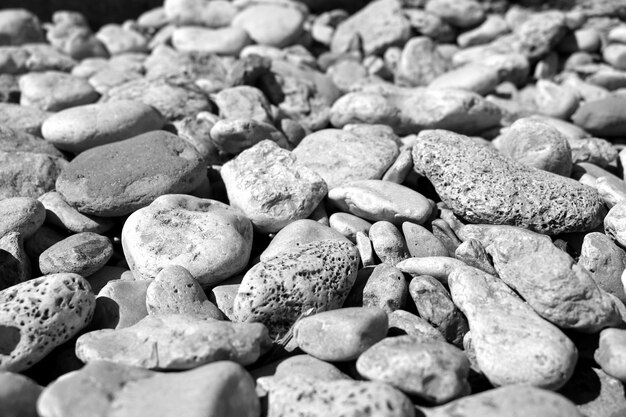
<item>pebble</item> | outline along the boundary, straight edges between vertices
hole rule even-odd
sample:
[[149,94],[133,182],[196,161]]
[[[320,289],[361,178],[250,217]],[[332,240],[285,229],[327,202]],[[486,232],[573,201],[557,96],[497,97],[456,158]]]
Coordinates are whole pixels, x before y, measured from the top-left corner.
[[491,275],[497,276],[498,274],[494,268],[490,257],[485,248],[479,240],[471,238],[465,240],[462,244],[458,246],[455,252],[455,258],[463,262],[469,266],[479,269]]
[[276,143],[283,148],[289,148],[289,144],[284,134],[271,124],[258,121],[254,119],[228,119],[224,120],[219,120],[210,128],[210,137],[215,146],[221,151],[227,154],[238,155],[243,151],[252,147],[265,139],[268,139]]
[[326,240],[335,240],[345,242],[351,242],[345,236],[335,230],[316,221],[309,219],[303,219],[294,221],[283,228],[275,235],[267,247],[260,255],[260,260],[264,262],[294,248],[299,247],[305,244]]
[[26,152],[46,154],[57,157],[64,158],[64,155],[56,148],[52,144],[42,140],[38,137],[23,130],[28,130],[28,127],[18,128],[14,129],[6,126],[0,125],[0,151],[9,152]]
[[389,335],[391,336],[406,335],[419,337],[421,339],[426,339],[445,342],[445,339],[440,332],[431,325],[424,319],[404,310],[396,310],[388,314],[389,326]]
[[579,365],[570,381],[559,392],[575,404],[581,414],[588,417],[618,416],[626,412],[626,404],[625,389],[622,382],[608,375],[600,369],[586,365]]
[[363,267],[374,265],[376,264],[376,258],[372,244],[372,243],[368,236],[360,232],[357,232],[356,239],[356,244]]
[[401,271],[394,267],[388,264],[383,263],[375,266],[372,272],[364,286],[362,292],[362,303],[363,307],[376,307],[382,309],[388,314],[405,307],[408,296],[408,288],[406,280]]
[[135,212],[127,219],[122,231],[122,243],[127,261],[132,271],[143,279],[153,279],[163,267],[170,265],[179,265],[187,269],[203,287],[216,284],[241,271],[248,263],[252,246],[252,223],[240,211],[215,200],[203,199],[185,195],[170,194],[159,197],[148,206]]
[[103,233],[108,231],[113,228],[114,222],[111,218],[107,218],[87,215],[81,213],[73,207],[68,204],[61,194],[55,191],[50,191],[39,197],[38,201],[42,204],[45,209],[44,215],[47,223],[76,233],[88,232],[95,233]]
[[46,217],[46,212],[44,207],[40,202],[35,199],[27,197],[15,197],[0,200],[0,237],[12,231],[20,233],[23,238],[27,238],[33,235],[38,228],[42,226]]
[[522,417],[531,415],[538,417],[566,416],[571,417],[583,417],[574,404],[563,396],[547,390],[525,385],[516,385],[496,388],[491,390],[455,400],[447,404],[432,408],[425,412],[428,417],[448,417],[452,415],[456,417],[470,417],[474,416],[489,417],[498,417],[504,414],[510,417]]
[[271,343],[268,337],[267,330],[263,325],[256,323],[234,323],[205,319],[192,315],[173,314],[169,315],[161,314],[148,316],[131,326],[120,329],[108,329],[92,331],[79,337],[76,343],[76,355],[85,363],[104,360],[120,364],[158,370],[175,370],[192,369],[208,363],[224,360],[234,361],[245,366],[255,362]]
[[349,415],[387,417],[411,417],[415,415],[414,408],[409,398],[399,391],[387,384],[376,382],[344,380],[325,381],[316,379],[294,376],[281,379],[269,392],[267,417],[271,417],[305,415],[309,417],[340,416]]
[[622,302],[626,302],[626,296],[621,278],[622,274],[626,268],[626,252],[615,244],[607,235],[597,232],[593,232],[588,234],[584,237],[578,261],[578,265],[584,268],[589,272],[599,288],[606,292],[615,296]]
[[570,118],[578,108],[580,103],[580,99],[577,93],[570,88],[562,86],[547,80],[541,79],[536,82],[536,88],[533,92],[534,99],[534,103],[539,113],[552,117],[566,120]]
[[39,258],[39,268],[43,274],[66,273],[72,273],[87,277],[103,267],[109,260],[113,254],[113,246],[109,239],[96,233],[88,232],[84,232],[75,234],[55,244],[42,253]]
[[395,225],[387,221],[379,221],[373,224],[369,232],[369,236],[375,253],[382,262],[393,266],[399,262],[409,257],[407,246],[403,236]]
[[596,333],[604,327],[616,325],[621,321],[615,304],[608,294],[599,288],[588,271],[576,264],[572,258],[553,244],[548,237],[527,230],[509,226],[469,225],[462,229],[462,238],[477,238],[492,257],[494,266],[501,279],[524,298],[538,314],[560,327],[572,329],[587,333]]
[[44,38],[41,24],[36,15],[25,9],[21,8],[5,9],[0,12],[0,45],[20,45],[30,43],[34,43],[43,42]]
[[262,91],[254,87],[248,86],[237,86],[224,89],[215,95],[214,99],[219,109],[219,115],[225,119],[230,119],[249,118],[264,123],[272,123],[271,112],[269,103]]
[[238,55],[244,47],[250,43],[250,38],[247,32],[241,28],[237,27],[229,27],[214,29],[203,28],[201,27],[184,26],[174,30],[172,36],[172,45],[179,51],[189,53],[210,53],[222,55]]
[[396,68],[395,80],[398,85],[407,86],[425,86],[429,84],[447,71],[449,63],[439,52],[436,47],[436,43],[432,41],[429,37],[423,36],[411,38],[405,45]]
[[621,70],[626,70],[626,45],[622,44],[608,44],[602,51],[603,60],[616,69]]
[[525,384],[552,390],[562,387],[572,375],[578,356],[576,347],[557,327],[542,318],[499,279],[474,268],[462,267],[452,272],[448,280],[453,301],[466,316],[472,333],[471,340],[480,369],[494,386]]
[[356,242],[356,235],[360,232],[367,236],[371,227],[371,223],[359,217],[349,213],[341,212],[335,212],[329,218],[329,223],[330,227],[340,233],[354,243]]
[[0,166],[2,166],[2,170],[0,170],[0,200],[16,197],[24,197],[37,198],[43,194],[54,189],[56,179],[66,167],[68,163],[64,158],[44,153],[14,151],[8,152],[4,151],[0,151]]
[[258,44],[273,46],[280,48],[288,46],[296,41],[302,33],[306,16],[301,7],[297,7],[297,3],[292,5],[288,3],[260,3],[250,5],[238,13],[232,20],[232,26],[244,29],[249,34],[250,38]]
[[174,373],[161,373],[135,367],[101,361],[86,364],[82,369],[55,381],[43,391],[38,402],[37,409],[41,417],[51,417],[59,415],[93,415],[103,416],[115,414],[128,417],[132,416],[149,415],[156,417],[164,417],[174,415],[182,415],[190,417],[215,417],[227,415],[246,417],[256,417],[260,415],[260,404],[255,393],[254,381],[245,369],[240,365],[230,361],[217,361],[191,370]]
[[410,256],[416,258],[420,257],[443,256],[448,256],[448,251],[440,240],[424,227],[412,222],[408,221],[402,223],[402,230]]
[[166,0],[163,4],[163,11],[168,22],[172,23],[178,26],[190,25],[193,26],[203,26],[216,28],[221,27],[228,26],[238,10],[231,2],[219,0],[208,2],[201,0],[188,1],[182,0]]
[[101,27],[99,31],[95,35],[96,38],[103,43],[107,51],[112,55],[116,55],[133,52],[147,52],[148,46],[147,39],[140,33],[127,27],[116,24],[108,24]]
[[0,292],[0,332],[2,341],[0,351],[0,370],[5,371],[17,372],[27,369],[42,359],[56,347],[68,341],[90,322],[94,311],[95,299],[88,282],[77,274],[64,273],[49,275],[14,285]]
[[496,68],[491,67],[478,63],[470,63],[439,75],[428,84],[429,88],[444,89],[459,89],[474,92],[481,95],[485,95],[492,92],[496,88],[500,81],[500,75]]
[[462,346],[464,336],[469,330],[467,320],[459,309],[454,303],[448,291],[437,279],[427,275],[414,276],[408,287],[409,293],[414,302],[420,317],[426,320],[442,334],[449,343],[459,347]]
[[466,379],[470,368],[470,363],[461,350],[444,342],[430,340],[420,337],[407,335],[387,338],[377,343],[364,352],[357,360],[356,367],[360,375],[370,380],[387,383],[409,395],[418,397],[435,404],[441,404],[462,396],[467,395],[470,391],[470,387]]
[[626,330],[611,328],[601,330],[598,349],[594,352],[594,358],[604,372],[622,382],[626,382],[626,355],[624,355],[626,347]]
[[328,185],[329,190],[351,181],[366,179],[380,179],[398,155],[398,146],[393,140],[381,137],[354,134],[344,130],[334,129],[324,129],[311,134],[307,135],[293,151],[298,163],[303,165],[318,173]]
[[130,280],[121,278],[119,279],[111,280],[104,285],[97,294],[95,311],[91,326],[94,329],[121,329],[133,326],[148,315],[147,305],[146,301],[147,295],[147,290],[151,282],[146,280]]
[[327,185],[320,175],[310,168],[299,163],[293,153],[280,148],[273,141],[265,140],[242,153],[222,166],[221,173],[231,206],[241,210],[249,218],[256,230],[262,233],[275,233],[295,220],[307,218],[318,205],[327,193]]
[[198,282],[185,268],[177,265],[165,266],[156,276],[147,288],[146,297],[146,305],[148,314],[155,315],[180,314],[196,315],[202,318],[209,318],[218,320],[222,320],[222,314],[216,306],[208,300],[207,296]]
[[400,225],[406,221],[422,224],[428,219],[432,211],[432,207],[429,201],[421,194],[405,186],[380,180],[362,180],[349,182],[344,185],[329,189],[328,197],[329,201],[342,210],[371,221],[385,221]]
[[94,147],[127,139],[144,133],[162,128],[164,124],[162,117],[155,109],[143,103],[130,101],[119,101],[111,103],[101,103],[74,107],[57,113],[47,119],[42,126],[42,134],[45,139],[60,149],[75,153],[79,153]]
[[192,191],[201,184],[204,167],[200,156],[193,146],[176,135],[163,131],[152,131],[123,141],[100,146],[81,153],[64,168],[56,181],[56,189],[70,205],[76,207],[80,213],[106,217],[112,217],[128,214],[148,205],[160,195]]
[[299,320],[294,327],[294,338],[299,348],[308,354],[321,360],[334,362],[354,360],[373,345],[384,339],[387,334],[388,326],[387,314],[383,310],[376,307],[354,307],[322,312]]
[[525,118],[518,120],[509,127],[504,134],[499,137],[498,143],[500,152],[525,165],[566,177],[570,176],[572,165],[572,151],[566,136],[548,124],[537,120]]
[[534,59],[544,55],[559,42],[566,33],[565,18],[564,13],[557,11],[547,11],[545,12],[534,13],[520,24],[513,28],[514,34],[519,41],[518,50],[530,59]]
[[439,16],[445,21],[456,27],[463,28],[469,28],[474,27],[482,23],[485,19],[485,14],[482,6],[479,2],[472,0],[453,1],[449,0],[431,0],[426,3],[426,10]]
[[416,171],[426,176],[433,184],[443,202],[458,215],[474,223],[510,224],[549,234],[590,230],[599,225],[605,210],[596,191],[573,180],[525,166],[503,156],[493,149],[477,144],[468,137],[440,130],[425,132],[419,135],[420,139],[413,148],[413,157]]
[[51,71],[45,72],[24,74],[19,80],[19,87],[21,92],[20,101],[20,105],[28,107],[34,107],[44,111],[58,111],[72,107],[96,102],[100,95],[84,80],[61,72]]
[[465,48],[472,46],[485,44],[495,40],[498,36],[506,34],[510,30],[508,25],[503,17],[497,14],[489,14],[479,26],[459,34],[457,38],[457,42],[460,47]]
[[359,259],[357,251],[352,244],[335,240],[325,240],[305,244],[253,266],[245,275],[235,298],[233,312],[237,322],[262,322],[268,327],[271,335],[284,334],[300,315],[311,309],[316,313],[341,307],[355,281]]
[[0,413],[5,417],[38,417],[36,406],[37,401],[43,389],[44,388],[31,379],[20,374],[8,372],[0,372]]
[[413,275],[413,276],[426,275],[434,277],[445,285],[448,285],[448,276],[456,269],[460,267],[466,266],[462,261],[446,256],[428,256],[430,257],[410,258],[399,263],[395,266],[401,271]]
[[351,378],[342,372],[335,366],[327,362],[306,354],[302,354],[289,357],[278,364],[273,377],[280,378],[290,377],[295,375],[327,381],[338,380],[350,380]]
[[578,109],[572,116],[573,122],[595,136],[606,138],[623,137],[626,133],[626,117],[619,109],[626,105],[626,97],[617,95],[613,95],[600,99],[582,103]]
[[27,107],[12,103],[0,103],[0,125],[4,128],[8,128],[26,132],[33,135],[41,137],[41,127],[43,123],[51,114],[51,113],[32,107]]

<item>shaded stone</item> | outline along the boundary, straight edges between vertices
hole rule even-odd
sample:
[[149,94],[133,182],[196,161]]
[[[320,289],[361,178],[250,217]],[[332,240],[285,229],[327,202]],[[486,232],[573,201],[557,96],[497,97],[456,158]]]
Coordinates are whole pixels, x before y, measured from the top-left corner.
[[389,336],[407,335],[416,337],[445,342],[445,339],[440,332],[431,325],[424,319],[404,310],[396,310],[388,314],[389,324]]
[[34,234],[37,229],[43,224],[46,217],[45,209],[41,203],[33,198],[23,197],[17,197],[0,200],[0,237],[11,231],[19,232],[23,238],[27,238]]
[[0,170],[0,200],[15,197],[26,197],[37,198],[43,194],[54,189],[56,180],[68,163],[65,159],[47,154],[27,152],[10,152],[0,151],[0,166],[2,166],[2,170]]
[[594,280],[602,290],[614,295],[623,302],[626,302],[626,296],[621,278],[622,273],[626,267],[626,252],[613,243],[610,237],[602,233],[594,232],[585,235],[581,249],[581,253],[577,263],[588,271]]
[[67,203],[61,194],[55,191],[51,191],[39,197],[39,200],[45,208],[45,216],[47,223],[77,233],[87,232],[98,233],[103,233],[109,231],[114,225],[113,219],[87,215],[81,213]]
[[626,97],[615,95],[601,99],[582,103],[578,109],[572,116],[573,122],[595,136],[611,138],[616,137],[623,137],[626,133],[626,118],[619,109],[623,108],[626,104]]
[[146,296],[150,281],[142,280],[130,280],[121,278],[112,280],[103,285],[96,297],[96,304],[91,328],[96,329],[120,329],[132,326],[144,318],[148,315],[146,304]]
[[35,107],[45,111],[58,111],[72,107],[92,103],[99,99],[99,95],[85,80],[60,72],[49,71],[40,73],[30,73],[20,77],[19,84],[21,93],[20,100],[20,105]]
[[406,303],[408,296],[408,286],[403,274],[396,268],[390,265],[382,263],[376,266],[367,280],[362,292],[362,303],[363,307],[378,307],[388,313],[403,308]]
[[[19,126],[20,122],[19,117],[13,120],[14,123],[3,124],[2,117],[0,115],[0,151],[9,152],[27,152],[45,154],[57,157],[64,158],[64,155],[56,148],[53,145],[30,133],[34,129],[37,135],[40,135],[39,128],[41,124],[32,129],[27,125],[23,126]],[[12,111],[8,110],[6,114],[7,118],[12,116]],[[0,105],[0,114],[3,110]],[[14,126],[14,128],[8,126]],[[34,114],[32,117],[35,118]]]
[[594,358],[605,373],[623,382],[626,382],[626,330],[610,328],[600,331],[599,345],[594,354]]
[[407,246],[403,236],[395,225],[387,221],[378,221],[371,226],[369,233],[369,238],[375,253],[382,262],[393,266],[399,262],[409,257]]
[[84,277],[91,275],[105,265],[113,254],[113,246],[108,238],[95,233],[87,232],[75,234],[55,244],[42,253],[39,258],[39,268],[43,274],[62,273],[62,272],[79,274]]
[[36,406],[37,400],[43,388],[28,377],[16,373],[6,372],[0,372],[0,413],[5,417],[38,417]]

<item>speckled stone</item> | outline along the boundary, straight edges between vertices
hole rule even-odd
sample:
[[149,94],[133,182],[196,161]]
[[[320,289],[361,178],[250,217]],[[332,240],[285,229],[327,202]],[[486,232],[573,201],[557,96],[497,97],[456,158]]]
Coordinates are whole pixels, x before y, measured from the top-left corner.
[[180,265],[187,269],[203,287],[214,285],[239,272],[248,264],[252,246],[252,224],[240,211],[215,200],[202,199],[186,195],[171,194],[159,197],[152,204],[132,214],[126,221],[122,230],[122,242],[124,253],[131,270],[143,279],[153,279],[163,267],[170,265]]
[[86,277],[94,273],[106,264],[113,254],[113,245],[107,237],[95,233],[86,232],[75,234],[55,244],[42,253],[39,258],[39,267],[42,273],[46,274],[59,273],[65,272],[79,274],[84,277]]
[[157,275],[148,287],[146,295],[146,305],[148,314],[156,315],[163,314],[182,314],[195,315],[202,318],[210,318],[219,320],[223,318],[222,314],[219,310],[213,303],[209,301],[201,286],[185,268],[177,265],[165,266]]
[[325,240],[305,244],[253,266],[245,275],[234,302],[234,316],[238,322],[260,322],[268,326],[271,335],[284,334],[301,314],[311,309],[316,313],[341,307],[355,281],[359,259],[357,250],[352,244],[334,240]]
[[225,164],[220,172],[227,191],[230,205],[241,210],[251,221],[254,227],[261,233],[275,233],[293,221],[307,218],[324,198],[328,190],[325,182],[320,175],[308,167],[299,163],[293,153],[281,148],[275,143],[269,140],[264,140]]
[[588,271],[577,265],[569,255],[555,246],[549,237],[511,226],[467,225],[460,231],[464,238],[474,238],[480,241],[492,257],[495,269],[502,280],[523,297],[526,301],[540,316],[562,328],[574,329],[587,333],[595,333],[603,328],[619,324],[621,320],[616,305],[611,297],[599,288]]
[[172,373],[163,373],[102,361],[87,364],[80,370],[58,379],[48,386],[42,394],[38,403],[38,412],[41,417],[48,417],[78,415],[100,417],[110,416],[114,414],[120,417],[129,417],[147,415],[162,417],[177,415],[189,417],[220,417],[225,416],[258,417],[260,413],[260,403],[255,394],[254,381],[243,367],[233,362],[221,361],[205,365],[192,370]]
[[328,381],[295,376],[281,379],[271,387],[268,400],[269,406],[267,416],[272,417],[305,415],[311,417],[344,416],[411,417],[415,416],[413,406],[409,399],[399,391],[386,384],[376,382],[343,380]]
[[0,292],[0,370],[18,372],[27,369],[39,361],[55,348],[71,338],[90,322],[95,304],[95,298],[87,281],[77,274],[55,274],[33,279],[11,287]]
[[101,360],[105,360],[131,366],[137,366],[149,369],[167,369],[171,370],[192,369],[207,363],[223,360],[229,360],[245,365],[253,363],[266,351],[270,344],[266,327],[257,323],[234,323],[204,319],[188,315],[149,315],[134,325],[123,329],[107,329],[94,331],[80,336],[76,343],[76,354],[85,363]]
[[56,183],[57,191],[63,195],[67,202],[83,213],[107,217],[129,214],[136,210],[149,204],[161,195],[188,192],[193,190],[201,184],[205,167],[200,156],[193,146],[176,135],[163,131],[153,131],[119,142],[105,145],[85,151],[72,160],[63,170]]
[[445,338],[450,343],[456,346],[462,346],[464,336],[469,330],[467,320],[453,301],[450,294],[440,282],[434,278],[426,275],[413,277],[409,285],[409,293],[414,302],[420,317],[426,320],[437,329]]
[[214,100],[219,109],[219,115],[224,119],[238,119],[249,118],[264,123],[272,123],[270,105],[268,100],[261,90],[251,86],[243,85],[223,89],[214,96]]
[[578,265],[586,269],[601,289],[619,298],[622,302],[626,302],[626,296],[623,284],[621,281],[621,276],[626,267],[626,252],[615,244],[607,235],[597,232],[593,232],[585,235],[581,249]]
[[470,369],[470,363],[461,350],[444,342],[431,340],[417,336],[406,335],[386,338],[365,351],[357,360],[356,367],[360,375],[368,379],[389,384],[409,395],[413,395],[436,404],[444,403],[469,393],[471,389],[466,379]]
[[27,197],[36,198],[49,191],[54,189],[56,180],[68,163],[64,158],[47,154],[41,153],[14,151],[10,152],[0,151],[0,166],[2,166],[2,170],[0,170],[0,200],[15,197]]
[[408,288],[406,280],[401,271],[391,265],[385,264],[380,264],[375,266],[363,288],[362,297],[362,305],[365,307],[378,307],[389,313],[404,307],[408,297]]
[[352,307],[322,312],[299,320],[294,327],[294,337],[300,349],[316,358],[327,361],[347,361],[355,359],[373,345],[387,336],[388,324],[387,314],[383,310],[376,307]]
[[441,406],[428,409],[428,417],[449,417],[453,415],[457,417],[472,417],[476,416],[487,417],[500,417],[504,415],[508,417],[524,417],[528,416],[539,417],[583,417],[574,404],[563,396],[547,390],[529,386],[517,385],[497,388],[462,398]]
[[549,234],[591,230],[601,223],[605,210],[596,190],[570,179],[522,165],[502,155],[492,148],[480,145],[468,137],[440,130],[421,132],[413,150],[415,170],[424,175],[431,181],[442,200],[455,214],[473,223],[486,223],[514,225]]
[[338,129],[323,129],[306,136],[293,151],[299,163],[318,173],[325,181],[330,189],[344,184],[350,181],[366,179],[377,179],[381,178],[389,166],[393,163],[399,152],[397,143],[388,138],[368,136],[362,136]]
[[26,197],[17,197],[0,200],[0,237],[11,231],[19,232],[23,238],[27,238],[34,234],[37,229],[43,225],[46,215],[45,209],[41,203],[35,199]]
[[0,412],[3,417],[38,417],[36,406],[37,400],[43,389],[43,387],[39,385],[28,377],[15,373],[0,371]]
[[453,301],[466,316],[470,327],[472,344],[479,368],[494,386],[518,384],[527,384],[548,389],[557,389],[564,385],[573,373],[578,356],[576,347],[557,327],[541,318],[521,299],[499,279],[474,268],[466,267],[457,269],[450,274],[449,283]]

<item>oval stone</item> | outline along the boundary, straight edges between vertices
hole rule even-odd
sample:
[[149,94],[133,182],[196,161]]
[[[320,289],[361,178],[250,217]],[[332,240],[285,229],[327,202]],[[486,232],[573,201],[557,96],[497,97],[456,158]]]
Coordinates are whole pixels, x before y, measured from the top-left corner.
[[113,254],[113,245],[107,237],[95,233],[85,232],[73,235],[53,245],[41,254],[39,258],[39,268],[43,274],[62,273],[75,273],[85,277],[93,274],[105,265]]
[[23,238],[29,238],[43,224],[46,217],[45,207],[40,202],[35,199],[26,197],[16,197],[5,199],[0,201],[0,237],[11,231],[19,232]]
[[57,179],[56,186],[57,191],[62,194],[68,203],[84,213],[106,217],[111,217],[124,215],[146,206],[163,194],[183,193],[192,191],[200,185],[204,178],[205,167],[199,154],[190,143],[175,135],[164,131],[153,131],[119,142],[100,146],[81,153],[68,164]]

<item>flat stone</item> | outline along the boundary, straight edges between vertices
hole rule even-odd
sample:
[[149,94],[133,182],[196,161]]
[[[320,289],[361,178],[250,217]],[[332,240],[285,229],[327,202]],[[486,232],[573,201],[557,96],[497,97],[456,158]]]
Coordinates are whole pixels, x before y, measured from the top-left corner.
[[58,111],[75,106],[93,103],[99,98],[99,94],[85,80],[60,72],[49,71],[40,73],[30,73],[20,77],[19,84],[21,93],[20,100],[20,105],[35,107],[45,111]]
[[335,212],[329,218],[329,223],[330,227],[345,236],[351,241],[356,243],[356,236],[359,232],[367,235],[372,224],[369,222],[359,217],[349,213],[341,212]]
[[346,183],[330,190],[328,196],[329,200],[343,211],[349,212],[365,219],[373,221],[386,221],[399,225],[406,221],[410,221],[419,224],[424,223],[430,216],[432,209],[430,202],[423,196],[410,188],[397,184],[380,180],[361,180]]
[[616,296],[621,302],[626,302],[626,296],[621,279],[622,274],[626,268],[626,252],[615,244],[610,237],[602,233],[593,232],[585,235],[582,245],[578,265],[586,269],[600,288],[605,291]]
[[390,417],[414,417],[414,407],[408,398],[399,391],[386,384],[377,382],[344,380],[328,381],[295,376],[282,379],[272,386],[269,395],[268,402],[269,406],[267,416],[271,417],[288,416],[302,414],[311,417],[335,416],[348,415]]
[[146,305],[148,314],[157,315],[166,314],[185,314],[198,316],[200,318],[207,318],[221,320],[223,317],[220,311],[213,303],[209,301],[205,293],[196,279],[183,267],[176,265],[164,267],[156,276],[154,280],[150,282],[146,294]]
[[220,171],[228,194],[230,205],[242,211],[251,221],[254,227],[261,233],[275,233],[293,221],[307,218],[318,205],[327,193],[327,185],[320,175],[307,166],[300,164],[294,154],[281,148],[272,141],[264,140],[225,164]]
[[176,135],[163,131],[153,131],[123,141],[100,146],[81,153],[66,166],[56,182],[57,191],[62,194],[68,203],[83,213],[106,217],[111,217],[129,214],[140,208],[145,207],[161,195],[189,192],[198,187],[202,181],[205,168],[200,156],[193,146]]
[[388,325],[387,314],[381,309],[373,307],[353,307],[323,312],[299,320],[294,327],[294,337],[300,349],[316,358],[327,361],[347,361],[356,359],[360,355],[387,335]]
[[309,219],[301,219],[290,223],[279,231],[270,242],[260,256],[260,260],[264,262],[294,248],[313,242],[332,239],[344,242],[349,242],[351,241],[335,230],[316,221]]
[[145,280],[154,278],[162,268],[168,265],[179,265],[187,269],[202,286],[207,287],[218,283],[240,272],[248,263],[252,246],[252,224],[240,211],[215,200],[203,199],[190,196],[173,194],[159,197],[147,207],[141,209],[129,216],[122,230],[122,244],[127,261],[133,273]]
[[146,415],[161,417],[169,415],[178,415],[192,417],[217,417],[227,415],[246,417],[256,417],[260,415],[260,404],[255,392],[254,381],[243,367],[233,362],[219,361],[186,371],[173,373],[161,373],[139,368],[101,361],[86,364],[81,370],[70,373],[49,385],[42,394],[38,403],[38,412],[41,417],[52,417],[58,415],[87,415],[97,417],[106,417],[114,414],[123,417]]
[[6,372],[0,372],[0,413],[5,417],[38,417],[36,406],[37,401],[44,387],[39,385],[28,377],[16,373]]
[[43,225],[46,215],[45,209],[41,203],[35,199],[26,197],[17,197],[0,200],[0,237],[11,231],[19,232],[23,238],[27,238],[34,234],[37,229]]
[[466,225],[461,232],[463,238],[474,238],[480,241],[492,257],[495,269],[502,280],[519,294],[540,316],[562,328],[573,329],[587,333],[595,333],[603,328],[619,324],[621,320],[616,305],[611,297],[599,288],[588,271],[577,265],[569,255],[555,246],[549,237],[514,227],[504,226]]
[[76,354],[85,363],[103,360],[131,366],[137,366],[149,369],[173,370],[190,369],[212,362],[228,360],[247,365],[255,362],[267,349],[271,343],[268,337],[267,330],[263,325],[256,323],[234,323],[204,319],[188,315],[149,315],[132,326],[118,330],[108,329],[94,331],[80,336],[76,343]]
[[572,375],[578,356],[576,347],[557,327],[542,318],[499,279],[474,268],[461,266],[451,273],[448,280],[453,301],[466,316],[471,330],[472,345],[479,368],[494,386],[524,384],[555,390],[563,386]]
[[43,274],[64,273],[73,273],[78,274],[84,277],[91,275],[105,265],[113,254],[113,246],[108,238],[95,233],[87,232],[75,234],[55,244],[42,253],[39,258],[39,268]]
[[28,152],[10,152],[0,151],[0,166],[2,166],[2,170],[0,170],[0,200],[15,197],[24,197],[37,198],[43,194],[55,188],[55,182],[57,178],[68,163],[65,159],[47,154]]
[[444,403],[469,393],[471,389],[466,379],[470,369],[470,363],[461,350],[444,342],[431,340],[420,337],[407,335],[387,338],[375,344],[361,355],[356,362],[356,368],[361,376],[374,381],[387,383],[409,395],[415,396],[436,404]]
[[413,157],[416,171],[426,176],[431,182],[444,203],[457,215],[473,223],[486,223],[514,225],[549,234],[590,230],[599,225],[604,214],[603,205],[596,191],[576,181],[520,164],[502,155],[492,148],[480,145],[467,137],[450,132],[435,130],[421,133],[413,149]]
[[101,103],[74,107],[57,113],[47,119],[42,126],[42,133],[45,139],[60,149],[75,153],[79,153],[90,148],[127,139],[149,131],[160,129],[164,124],[162,116],[153,108],[145,104],[138,102],[124,100],[111,103]]
[[583,417],[574,404],[563,396],[547,390],[529,386],[517,385],[497,388],[462,398],[441,406],[428,409],[427,413],[428,417],[448,417],[452,415],[462,417],[480,416],[485,417],[498,417],[504,415],[511,417],[522,417],[531,415],[537,417]]
[[87,232],[98,233],[103,233],[109,231],[114,225],[113,219],[87,215],[81,213],[73,207],[68,204],[61,194],[55,191],[49,191],[38,198],[45,209],[45,220],[50,224],[77,233]]
[[300,315],[309,310],[316,313],[341,307],[355,281],[359,259],[356,248],[350,243],[333,240],[325,240],[305,244],[253,266],[245,275],[234,302],[234,316],[238,322],[262,322],[268,327],[271,335],[284,334]]
[[232,22],[232,26],[244,29],[257,44],[274,46],[280,48],[287,46],[295,42],[302,32],[306,14],[302,12],[301,8],[285,3],[273,3],[262,4],[250,5],[236,15]]
[[53,274],[24,282],[13,286],[0,292],[0,370],[18,372],[27,369],[42,359],[56,347],[69,340],[91,321],[95,304],[95,298],[87,281],[77,274]]
[[318,173],[325,181],[330,189],[354,180],[369,179],[379,179],[393,162],[398,154],[398,148],[396,143],[389,139],[378,137],[372,137],[356,135],[345,131],[334,129],[324,129],[306,136],[302,141],[293,151],[299,163]]

